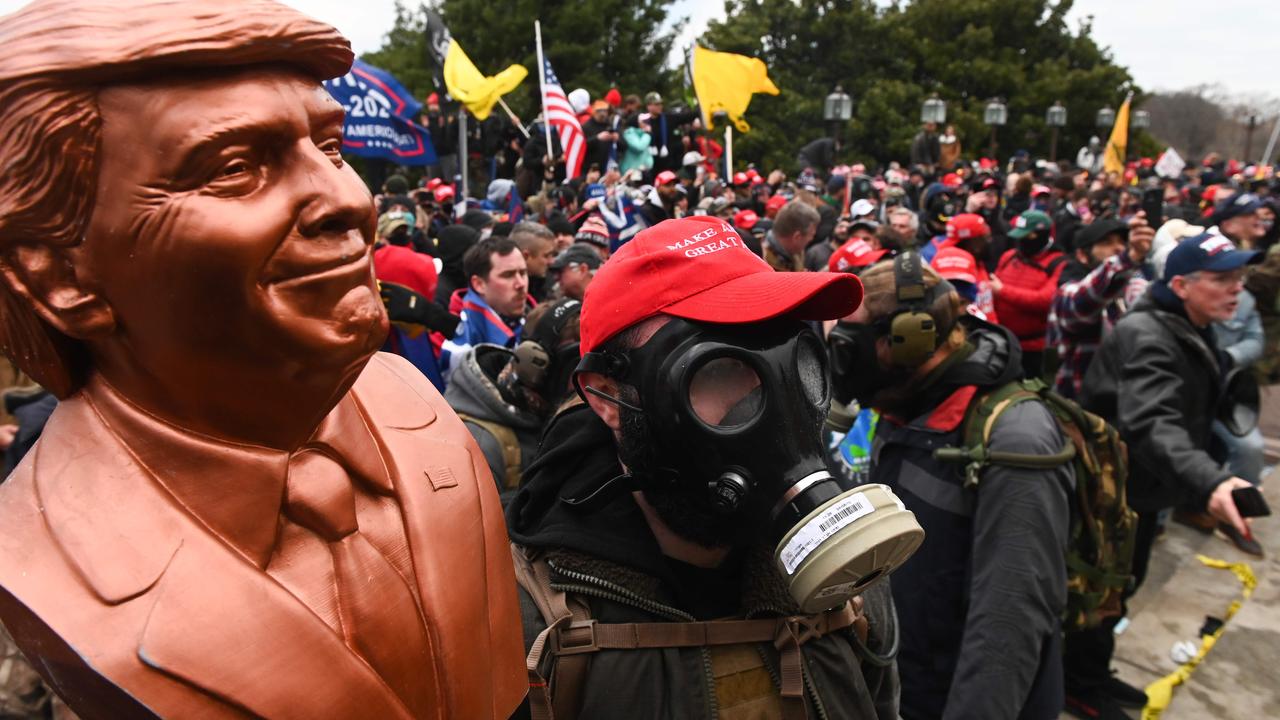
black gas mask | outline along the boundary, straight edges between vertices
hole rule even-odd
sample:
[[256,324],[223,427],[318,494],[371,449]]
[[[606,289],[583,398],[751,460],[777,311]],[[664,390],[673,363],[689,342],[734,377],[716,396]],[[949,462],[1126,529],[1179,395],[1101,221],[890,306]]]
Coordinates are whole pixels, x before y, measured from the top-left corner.
[[[838,606],[910,557],[924,535],[912,516],[884,486],[866,486],[845,492],[826,470],[821,430],[830,402],[826,352],[818,336],[799,321],[778,320],[754,325],[720,325],[672,319],[642,346],[624,353],[592,352],[582,358],[575,381],[580,393],[597,395],[619,405],[623,415],[641,424],[648,451],[644,462],[633,463],[621,452],[632,476],[616,479],[589,498],[567,502],[589,508],[595,496],[639,488],[647,497],[665,498],[741,534],[736,543],[764,538],[776,545],[775,557],[798,603],[807,612]],[[583,382],[583,371],[599,372],[637,390],[629,399],[611,396]]]

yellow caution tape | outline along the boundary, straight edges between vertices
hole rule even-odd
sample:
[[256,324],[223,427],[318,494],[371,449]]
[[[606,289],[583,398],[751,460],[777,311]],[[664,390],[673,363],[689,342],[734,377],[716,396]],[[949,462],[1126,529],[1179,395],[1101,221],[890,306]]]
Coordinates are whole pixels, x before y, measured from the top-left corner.
[[1242,597],[1231,602],[1225,614],[1223,625],[1211,635],[1203,637],[1200,648],[1196,655],[1173,672],[1155,681],[1146,687],[1148,702],[1142,713],[1142,720],[1157,720],[1172,700],[1174,688],[1184,683],[1212,648],[1225,630],[1228,622],[1252,594],[1257,584],[1256,576],[1247,562],[1233,563],[1208,557],[1203,555],[1197,555],[1197,559],[1206,566],[1231,571],[1242,584]]

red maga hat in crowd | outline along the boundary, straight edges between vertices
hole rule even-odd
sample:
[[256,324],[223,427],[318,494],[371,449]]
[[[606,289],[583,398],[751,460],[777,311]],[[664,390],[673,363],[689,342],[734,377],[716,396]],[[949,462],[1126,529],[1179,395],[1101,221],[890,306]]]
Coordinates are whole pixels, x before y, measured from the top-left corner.
[[982,216],[972,213],[964,213],[953,216],[946,224],[946,240],[952,241],[984,236],[990,234],[990,228]]
[[877,262],[886,255],[889,251],[885,249],[875,249],[866,240],[859,238],[853,238],[833,252],[828,264],[829,270],[833,272],[854,272],[871,265]]
[[843,318],[858,307],[864,293],[858,278],[848,273],[777,272],[746,247],[738,233],[725,221],[707,215],[665,221],[643,231],[623,246],[598,270],[584,297],[581,319],[581,351],[584,355],[632,325],[661,313],[696,321],[728,324],[749,323],[787,315],[804,321]]

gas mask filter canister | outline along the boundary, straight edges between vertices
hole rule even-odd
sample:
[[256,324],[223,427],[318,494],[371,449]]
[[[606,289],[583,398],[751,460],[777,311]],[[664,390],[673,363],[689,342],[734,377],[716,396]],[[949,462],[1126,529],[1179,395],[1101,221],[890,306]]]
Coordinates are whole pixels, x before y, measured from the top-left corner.
[[775,544],[774,558],[800,610],[808,614],[839,606],[885,577],[909,558],[923,541],[923,529],[890,490],[879,484],[844,490],[826,470],[820,431],[830,403],[826,353],[818,337],[800,322],[780,320],[744,327],[672,319],[641,347],[622,353],[593,352],[585,355],[577,370],[599,372],[638,389],[638,407],[574,380],[579,392],[599,395],[643,416],[651,445],[652,467],[634,477],[632,488],[673,494],[709,517],[725,518],[750,541],[764,534]]

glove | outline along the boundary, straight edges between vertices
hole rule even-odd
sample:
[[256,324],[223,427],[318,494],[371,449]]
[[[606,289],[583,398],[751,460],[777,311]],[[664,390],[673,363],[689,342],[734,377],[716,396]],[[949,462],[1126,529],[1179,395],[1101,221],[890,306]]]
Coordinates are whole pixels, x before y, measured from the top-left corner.
[[421,325],[432,331],[440,332],[447,338],[453,338],[461,321],[459,316],[452,314],[434,302],[405,286],[394,283],[378,281],[380,295],[391,321],[395,322]]

